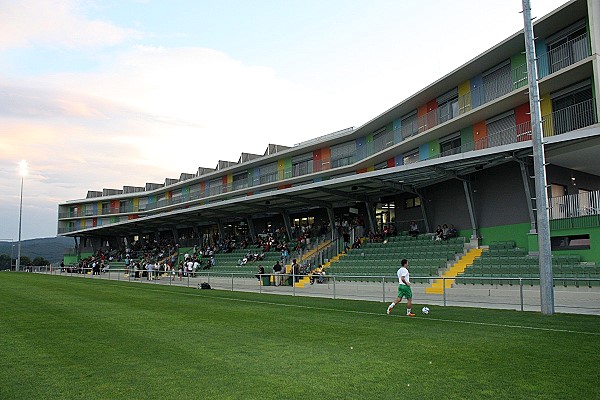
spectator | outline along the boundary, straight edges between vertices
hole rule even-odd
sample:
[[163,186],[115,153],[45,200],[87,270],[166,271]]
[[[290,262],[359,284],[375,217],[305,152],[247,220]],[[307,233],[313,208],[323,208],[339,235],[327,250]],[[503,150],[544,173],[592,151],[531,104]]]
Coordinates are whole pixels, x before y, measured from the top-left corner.
[[265,274],[265,270],[263,266],[259,264],[258,271],[257,275],[255,275],[256,277],[259,281],[261,280],[261,276]]
[[447,240],[449,237],[449,229],[447,224],[444,224],[442,230],[442,238],[443,240]]
[[274,281],[275,279],[275,286],[280,286],[282,281],[282,267],[279,261],[277,261],[273,267]]
[[452,223],[450,226],[448,230],[448,238],[454,238],[458,236],[458,234],[457,230]]
[[433,239],[436,240],[442,240],[443,236],[443,231],[440,225],[438,225],[434,233]]
[[416,237],[419,233],[419,229],[415,221],[411,221],[409,228],[409,235]]

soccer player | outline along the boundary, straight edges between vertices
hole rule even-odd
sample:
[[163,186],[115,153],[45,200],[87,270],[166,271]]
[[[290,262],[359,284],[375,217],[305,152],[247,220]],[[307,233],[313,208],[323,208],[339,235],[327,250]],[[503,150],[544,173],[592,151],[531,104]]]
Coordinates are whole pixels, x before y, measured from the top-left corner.
[[406,297],[407,301],[407,316],[412,317],[416,315],[411,312],[412,302],[412,293],[410,281],[409,279],[408,262],[406,259],[401,259],[401,267],[398,269],[397,274],[399,281],[397,296],[399,296],[387,307],[387,314],[389,315],[394,307],[399,303],[400,303],[403,297]]

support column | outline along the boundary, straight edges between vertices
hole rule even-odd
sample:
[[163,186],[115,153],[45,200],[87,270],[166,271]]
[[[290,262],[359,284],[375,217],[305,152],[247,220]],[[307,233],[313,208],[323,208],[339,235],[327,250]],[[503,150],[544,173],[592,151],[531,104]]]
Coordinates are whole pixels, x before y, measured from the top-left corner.
[[463,180],[463,187],[464,191],[470,218],[472,230],[473,231],[470,240],[471,248],[479,248],[479,232],[478,225],[475,213],[475,208],[473,199],[472,194],[472,187],[470,182]]
[[420,199],[421,203],[420,209],[421,208],[422,217],[424,222],[426,232],[431,232],[429,223],[427,215],[426,204],[426,200],[423,196],[418,193],[417,194]]
[[374,234],[378,231],[376,229],[375,210],[375,206],[370,203],[366,201],[365,202],[370,231]]
[[223,240],[224,236],[224,228],[222,223],[219,219],[217,222],[217,226],[220,240]]
[[536,199],[532,198],[531,183],[528,166],[525,161],[519,160],[519,162],[526,197],[529,216],[531,226],[529,233],[531,234],[535,234],[537,233],[535,216],[533,207],[532,202]]
[[337,237],[338,233],[336,229],[335,222],[335,217],[333,207],[326,207],[327,212],[331,229],[331,238],[333,241]]
[[253,243],[256,242],[256,233],[255,226],[253,222],[253,220],[251,216],[250,215],[247,219],[249,234],[250,232],[251,239]]
[[289,214],[285,210],[281,212],[286,230],[286,232],[287,240],[290,241],[291,239],[291,233],[292,231],[291,224],[289,216]]

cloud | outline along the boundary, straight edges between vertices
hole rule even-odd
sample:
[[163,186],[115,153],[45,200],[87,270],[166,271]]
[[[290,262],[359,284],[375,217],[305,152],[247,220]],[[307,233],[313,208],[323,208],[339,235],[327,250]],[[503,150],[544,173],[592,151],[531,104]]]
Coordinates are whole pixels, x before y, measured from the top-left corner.
[[73,0],[21,0],[0,2],[0,24],[2,28],[2,35],[0,35],[0,50],[22,47],[28,47],[39,44],[54,48],[77,49],[116,45],[130,39],[140,38],[142,33],[133,29],[120,27],[109,22],[96,19],[89,19],[84,15],[80,6],[81,1]]

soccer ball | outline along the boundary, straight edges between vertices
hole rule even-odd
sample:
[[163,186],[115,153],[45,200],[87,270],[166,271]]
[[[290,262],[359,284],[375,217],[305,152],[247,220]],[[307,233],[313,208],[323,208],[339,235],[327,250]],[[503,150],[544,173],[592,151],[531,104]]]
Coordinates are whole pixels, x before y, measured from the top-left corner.
[[422,308],[422,313],[425,314],[429,314],[429,307],[426,307],[426,306]]

